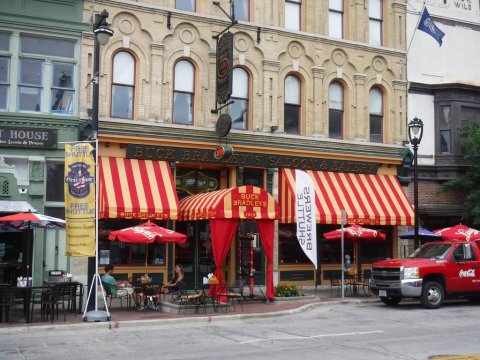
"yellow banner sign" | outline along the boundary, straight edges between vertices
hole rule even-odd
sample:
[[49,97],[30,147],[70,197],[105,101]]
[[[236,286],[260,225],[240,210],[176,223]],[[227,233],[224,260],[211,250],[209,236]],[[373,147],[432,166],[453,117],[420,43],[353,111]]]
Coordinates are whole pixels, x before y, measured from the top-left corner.
[[94,147],[87,143],[80,143],[72,145],[66,144],[65,149],[65,209],[67,244],[67,256],[95,256],[95,219],[96,215],[95,192],[95,160],[93,156]]
[[67,219],[66,224],[66,233],[67,239],[66,256],[95,256],[96,245],[95,242],[95,219],[87,219],[83,220],[71,219]]

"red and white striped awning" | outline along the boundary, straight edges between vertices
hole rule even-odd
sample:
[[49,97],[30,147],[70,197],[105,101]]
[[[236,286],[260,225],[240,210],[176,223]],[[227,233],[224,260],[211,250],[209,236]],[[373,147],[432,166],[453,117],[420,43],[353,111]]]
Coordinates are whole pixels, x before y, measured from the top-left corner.
[[[345,209],[347,216],[347,224],[404,225],[413,225],[414,219],[414,210],[395,175],[380,175],[345,173],[337,172],[307,171],[313,180],[315,188],[316,216],[316,222],[320,224],[341,224],[341,211]],[[279,202],[281,210],[280,223],[295,223],[295,169],[281,169],[280,176]]]
[[178,219],[179,203],[169,164],[164,161],[130,159],[110,157],[99,157],[99,175],[100,179],[99,208],[99,218],[155,219],[172,220]]
[[267,219],[273,220],[278,219],[279,211],[278,205],[272,195],[265,190],[254,186],[246,185],[248,186],[235,187],[227,189],[197,194],[186,197],[180,200],[180,205],[181,211],[179,220],[225,219],[246,219],[250,220]]

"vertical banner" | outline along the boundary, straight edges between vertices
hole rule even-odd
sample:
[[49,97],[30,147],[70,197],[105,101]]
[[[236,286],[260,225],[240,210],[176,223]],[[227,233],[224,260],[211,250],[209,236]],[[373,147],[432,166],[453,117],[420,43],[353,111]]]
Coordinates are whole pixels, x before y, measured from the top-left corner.
[[95,232],[96,211],[95,196],[95,159],[93,153],[94,147],[87,143],[80,143],[72,145],[65,144],[65,205],[66,235],[67,239],[66,256],[95,256],[96,243]]
[[310,176],[305,172],[301,170],[295,170],[296,184],[295,205],[297,228],[297,238],[302,249],[307,256],[317,269],[317,248],[316,225],[316,215],[315,194],[315,190],[313,182]]

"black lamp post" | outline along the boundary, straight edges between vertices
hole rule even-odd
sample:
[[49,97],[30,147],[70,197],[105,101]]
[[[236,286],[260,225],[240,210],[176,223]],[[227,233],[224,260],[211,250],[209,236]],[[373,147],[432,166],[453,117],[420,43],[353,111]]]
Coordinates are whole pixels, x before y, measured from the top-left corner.
[[408,131],[409,141],[412,146],[414,155],[414,218],[414,240],[417,247],[420,246],[419,233],[419,219],[418,196],[418,179],[417,156],[418,148],[422,138],[423,134],[423,123],[421,119],[415,117],[408,125]]
[[100,14],[95,14],[95,22],[93,26],[93,31],[95,35],[94,46],[94,58],[93,71],[94,75],[93,82],[92,113],[92,130],[96,137],[98,129],[99,96],[100,58],[100,45],[104,45],[107,44],[114,31],[109,28],[106,20],[110,14],[104,9]]
[[[95,14],[95,22],[93,25],[93,33],[95,34],[94,45],[94,52],[93,77],[92,81],[93,85],[92,110],[91,129],[92,131],[90,139],[95,141],[95,151],[96,163],[98,163],[98,124],[99,102],[99,89],[100,67],[100,46],[104,45],[108,42],[114,31],[109,28],[106,20],[110,14],[104,9],[100,14]],[[95,226],[96,238],[96,253],[95,257],[89,257],[88,262],[88,281],[89,289],[96,288],[93,292],[93,297],[89,295],[87,307],[88,311],[84,317],[84,321],[106,321],[108,317],[105,312],[97,310],[97,286],[93,284],[98,280],[98,249],[98,188],[96,188],[96,222]],[[96,174],[98,180],[98,170]]]

